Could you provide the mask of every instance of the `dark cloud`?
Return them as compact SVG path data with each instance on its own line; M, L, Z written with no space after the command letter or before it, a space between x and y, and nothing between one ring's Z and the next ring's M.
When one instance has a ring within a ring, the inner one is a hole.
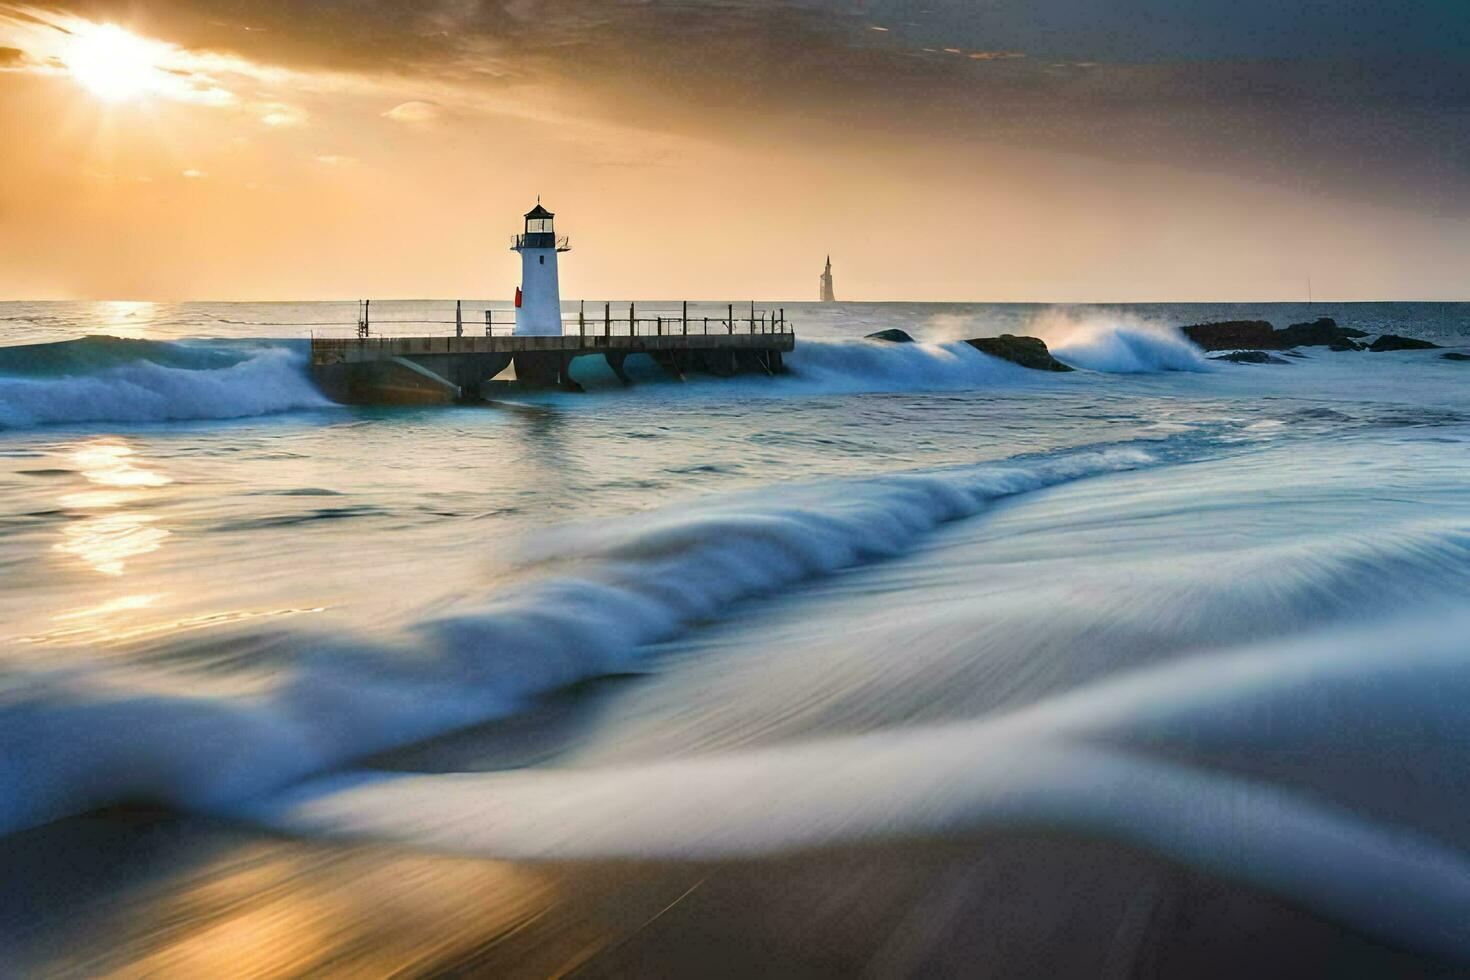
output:
M1463 0L1110 0L675 0L436 0L419 4L390 0L155 0L76 0L51 6L91 18L115 20L190 47L216 49L289 66L387 74L489 88L520 81L560 86L581 112L643 125L746 140L794 129L814 139L1002 144L1226 173L1292 185L1317 193L1379 198L1410 207L1470 209L1470 10Z
M873 0L865 7L874 19L915 42L1016 48L1053 60L1144 61L1303 58L1376 58L1415 55L1462 57L1470 40L1470 20L1463 0L1190 0L985 0Z
M29 59L24 51L17 48L0 46L0 69L19 67L28 63Z

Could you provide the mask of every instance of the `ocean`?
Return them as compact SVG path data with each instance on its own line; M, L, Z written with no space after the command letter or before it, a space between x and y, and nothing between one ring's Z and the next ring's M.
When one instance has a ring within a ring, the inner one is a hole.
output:
M1470 304L786 304L798 340L783 377L674 380L632 357L629 388L587 358L574 367L585 393L517 391L487 405L410 409L338 407L306 375L307 337L352 323L354 303L5 303L0 303L0 865L6 871L0 949L24 973L512 972L663 973L723 958L732 971L931 973L977 964L1103 964L1147 950L1250 956L1234 925L1270 920L1306 945L1381 970L1470 968L1470 646L1470 366L1434 351L1302 352L1282 365L1212 362L1176 330L1183 324L1252 317L1282 325L1320 317L1470 352ZM1042 336L1073 373L1029 372L959 342L1006 332ZM375 302L380 329L423 332L406 320L453 318L453 303ZM969 942L987 915L1001 915L1012 945ZM863 335L896 326L920 342L884 345Z

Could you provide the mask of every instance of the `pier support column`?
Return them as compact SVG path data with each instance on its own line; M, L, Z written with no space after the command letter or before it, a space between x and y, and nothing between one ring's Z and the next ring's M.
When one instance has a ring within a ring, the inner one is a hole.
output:
M630 385L631 381L624 371L624 364L627 356L627 352L613 352L609 351L604 354L605 359L610 369L622 384L626 386Z
M558 387L570 391L583 391L582 387L572 379L569 368L572 356L552 351L517 352L514 356L517 383L535 387Z
M572 356L561 356L558 370L560 387L565 391L580 392L585 391L580 384L573 380L570 369Z
M559 382L559 355L547 352L522 352L514 354L514 365L517 383L542 387L555 387Z
M666 350L652 353L655 359L665 371L680 381L686 380L684 370L679 363L677 350Z

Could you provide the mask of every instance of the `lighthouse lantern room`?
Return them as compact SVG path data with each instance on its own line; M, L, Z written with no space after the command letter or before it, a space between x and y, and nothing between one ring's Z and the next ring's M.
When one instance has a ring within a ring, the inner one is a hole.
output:
M525 214L524 234L516 236L512 249L520 253L522 260L522 276L516 299L517 313L514 334L520 336L561 336L562 328L557 261L558 253L570 250L567 238L558 239L554 230L554 214L541 205L538 198L536 206Z

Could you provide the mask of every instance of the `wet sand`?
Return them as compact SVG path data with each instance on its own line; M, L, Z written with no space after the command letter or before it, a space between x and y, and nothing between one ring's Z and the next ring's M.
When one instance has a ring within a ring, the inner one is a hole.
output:
M61 822L0 841L0 957L7 975L223 976L380 975L429 976L1020 976L1024 977L1459 976L1465 971L1378 944L1250 889L1192 872L1110 843L1028 834L963 841L895 843L754 861L724 862L500 862L374 845L346 845L277 837L234 825L180 819L165 813L115 811Z

